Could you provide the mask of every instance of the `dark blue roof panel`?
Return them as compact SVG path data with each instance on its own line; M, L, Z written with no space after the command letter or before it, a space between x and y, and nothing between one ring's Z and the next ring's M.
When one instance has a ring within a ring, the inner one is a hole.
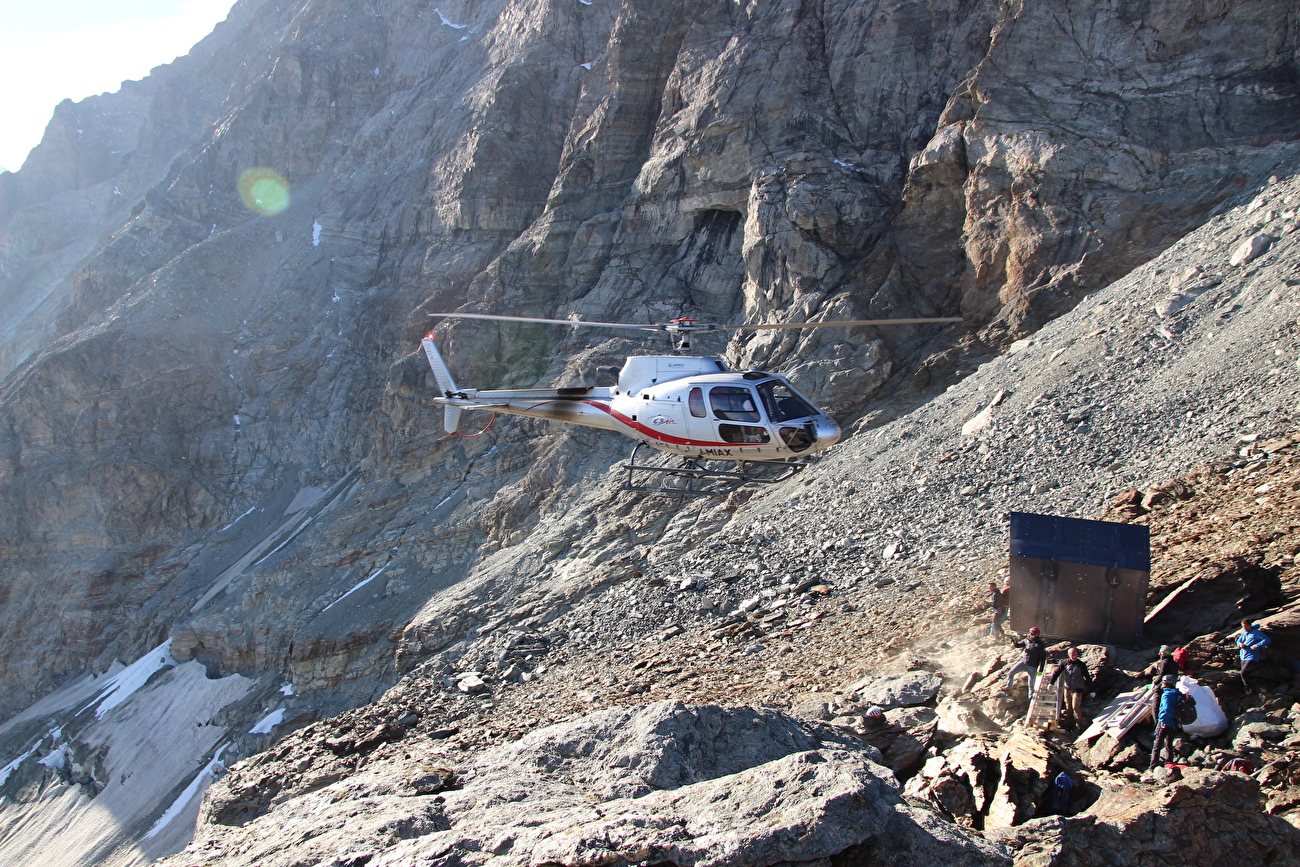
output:
M1149 571L1150 567L1149 531L1147 526L1089 520L1057 516L1013 512L1010 516L1010 555Z

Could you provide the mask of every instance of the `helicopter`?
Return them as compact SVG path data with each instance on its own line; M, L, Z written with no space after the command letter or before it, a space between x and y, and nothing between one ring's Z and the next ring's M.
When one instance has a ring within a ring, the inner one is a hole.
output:
M732 371L720 357L690 355L693 334L726 331L948 323L964 321L959 317L913 318L721 325L683 317L659 324L614 323L459 312L428 314L436 318L502 321L666 333L672 341L673 356L630 356L621 368L599 368L598 385L566 388L462 389L455 382L430 333L421 342L441 395L433 399L444 406L444 428L448 436L473 436L458 433L461 410L476 409L551 420L617 432L636 442L624 468L628 474L623 490L698 496L728 494L749 483L771 484L788 478L841 438L840 425L780 375L758 370ZM659 466L637 462L642 448L683 458L679 466Z

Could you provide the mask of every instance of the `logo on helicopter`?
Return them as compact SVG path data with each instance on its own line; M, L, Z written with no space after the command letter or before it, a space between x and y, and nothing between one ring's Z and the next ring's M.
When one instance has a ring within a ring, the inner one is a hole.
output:
M661 415L650 419L650 424L657 426L666 425L674 425L677 423L674 419Z

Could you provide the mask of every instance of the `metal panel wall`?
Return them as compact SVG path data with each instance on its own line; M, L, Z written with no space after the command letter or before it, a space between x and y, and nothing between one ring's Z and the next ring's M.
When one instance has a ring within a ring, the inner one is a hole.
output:
M1011 629L1022 632L1037 625L1047 636L1079 642L1137 646L1141 641L1149 572L1149 534L1144 526L1013 512L1010 526Z

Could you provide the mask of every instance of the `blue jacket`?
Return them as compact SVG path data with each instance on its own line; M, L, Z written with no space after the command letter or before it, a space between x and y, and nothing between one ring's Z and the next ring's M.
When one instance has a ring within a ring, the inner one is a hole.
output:
M1178 726L1177 709L1180 693L1176 688L1163 688L1159 701L1157 719L1158 723L1170 727Z
M1255 627L1239 636L1236 643L1240 649L1240 658L1242 662L1255 662L1260 660L1261 656L1260 649L1271 645L1271 639L1257 627Z

